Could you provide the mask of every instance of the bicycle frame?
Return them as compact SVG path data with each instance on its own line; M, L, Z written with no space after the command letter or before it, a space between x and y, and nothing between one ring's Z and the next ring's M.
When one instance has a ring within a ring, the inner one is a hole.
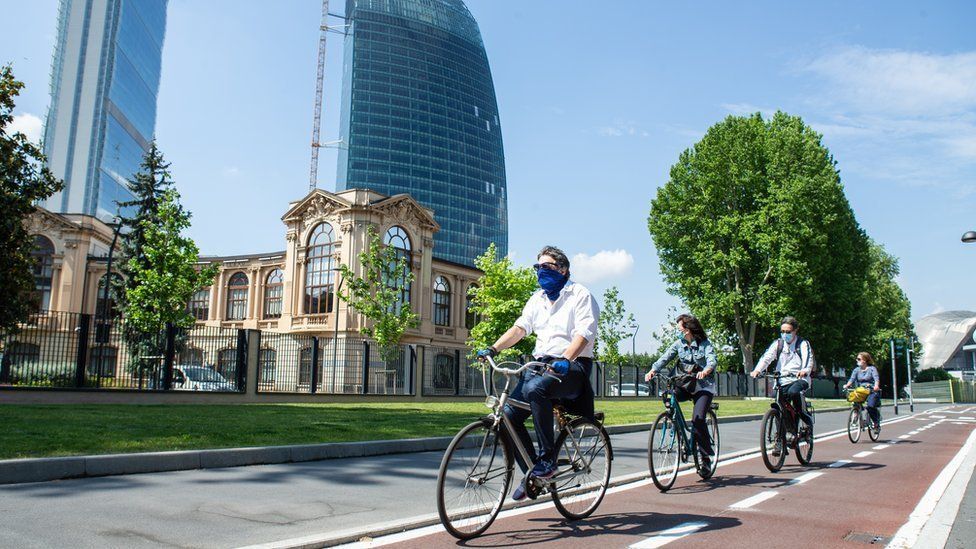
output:
M669 397L665 404L671 418L675 425L676 435L681 438L682 446L685 450L680 457L683 462L687 462L690 456L693 456L697 449L697 444L695 437L691 436L691 429L688 425L680 408L680 405L676 393L672 387L670 387L664 391ZM662 430L662 436L661 443L663 447L667 434L666 430Z
M780 422L785 423L789 418L793 432L798 429L800 418L799 414L790 401L785 399L780 399L782 385L779 382L781 376L777 375L771 376L775 381L773 400L770 407L780 411Z

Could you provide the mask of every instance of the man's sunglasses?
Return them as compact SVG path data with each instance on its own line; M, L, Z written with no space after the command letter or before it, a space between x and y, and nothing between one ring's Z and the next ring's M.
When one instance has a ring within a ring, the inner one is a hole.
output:
M533 267L537 272L541 269L545 269L549 270L558 271L559 269L558 264L551 262L547 262L543 263L538 263L533 265Z

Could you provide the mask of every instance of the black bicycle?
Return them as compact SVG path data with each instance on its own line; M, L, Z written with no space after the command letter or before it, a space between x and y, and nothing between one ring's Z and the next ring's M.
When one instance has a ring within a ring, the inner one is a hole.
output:
M454 438L446 450L439 469L437 484L437 508L442 523L447 531L459 539L470 539L483 533L494 521L501 509L510 486L515 466L514 452L518 451L524 463L532 465L531 452L522 443L504 412L505 404L529 410L529 404L510 397L510 383L525 371L547 365L541 362L518 363L504 362L499 365L487 356L491 369L505 376L506 381L499 395L488 395L485 404L492 411L487 416L464 427ZM601 502L609 485L613 455L609 436L602 425L603 414L598 411L593 419L571 415L565 408L557 403L554 409L559 432L554 445L557 450L555 475L545 480L527 474L524 481L527 495L531 500L549 492L557 509L568 520L584 519L594 512ZM517 368L502 368L503 364L514 364ZM544 375L534 371L528 375Z
M711 408L706 415L706 426L711 438L714 452L709 468L703 467L695 438L691 433L691 429L681 411L679 401L674 389L675 376L667 377L666 388L661 394L666 409L658 415L649 434L648 445L648 465L652 479L657 488L663 492L668 490L673 486L681 463L686 463L693 458L698 475L704 480L711 478L717 468L720 442L718 423L715 411L719 409L718 403L712 403Z
M783 376L780 372L765 374L759 377L773 378L775 386L773 400L762 420L760 445L763 462L769 471L776 472L782 468L788 451L793 449L799 462L803 465L808 465L812 459L814 443L813 427L801 430L797 428L800 421L798 413L788 399L781 399L781 388L780 379L784 377L798 379L794 376ZM813 406L804 399L802 400L812 421L815 417Z

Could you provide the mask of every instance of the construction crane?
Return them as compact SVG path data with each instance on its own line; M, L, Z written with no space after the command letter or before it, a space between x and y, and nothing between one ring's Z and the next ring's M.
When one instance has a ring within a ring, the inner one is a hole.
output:
M345 19L344 17L329 13L329 0L323 0L321 20L315 95L311 147L310 183L309 187L310 191L317 188L317 180L319 149L323 147L342 146L342 139L323 143L320 139L322 110L323 104L325 69L327 48L327 32L336 32L345 35L347 24L336 27L328 26L328 20L330 16Z

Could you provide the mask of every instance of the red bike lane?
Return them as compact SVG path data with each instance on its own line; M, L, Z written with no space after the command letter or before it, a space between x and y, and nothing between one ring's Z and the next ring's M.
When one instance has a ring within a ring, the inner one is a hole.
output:
M880 441L874 444L864 432L858 444L850 444L845 434L816 442L812 465L800 466L792 453L779 473L769 473L758 456L741 458L720 465L713 480L701 482L695 474L681 474L670 492L662 494L648 480L611 490L593 517L577 522L566 522L551 505L504 512L483 536L462 543L442 531L420 536L433 529L376 539L370 544L403 547L522 547L542 544L569 547L650 547L671 546L746 547L790 545L826 547L861 547L877 535L883 543L903 526L932 482L960 450L976 424L956 421L951 413L929 412L885 425Z

